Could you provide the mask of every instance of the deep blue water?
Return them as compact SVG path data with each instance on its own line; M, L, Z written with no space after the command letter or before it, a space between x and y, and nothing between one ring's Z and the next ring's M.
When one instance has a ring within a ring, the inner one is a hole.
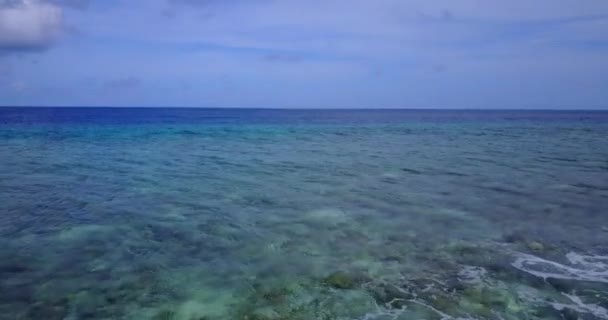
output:
M608 111L321 110L121 108L0 108L0 319L241 319L245 320L332 319L608 319Z
M370 124L396 124L415 121L444 122L485 121L527 121L540 122L567 121L604 122L608 121L608 111L567 111L525 110L419 110L386 109L380 110L358 109L318 109L314 110L258 109L165 108L36 108L6 108L0 108L0 119L2 124L22 124L26 125L55 124L97 124L101 125L126 124L264 124L290 125L333 124L339 125Z

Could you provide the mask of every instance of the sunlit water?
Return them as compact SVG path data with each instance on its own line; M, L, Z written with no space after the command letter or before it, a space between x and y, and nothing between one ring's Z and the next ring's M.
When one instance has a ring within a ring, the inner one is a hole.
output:
M447 111L303 111L180 109L13 109L0 109L0 319L154 319L158 320L425 319L608 319L608 112Z

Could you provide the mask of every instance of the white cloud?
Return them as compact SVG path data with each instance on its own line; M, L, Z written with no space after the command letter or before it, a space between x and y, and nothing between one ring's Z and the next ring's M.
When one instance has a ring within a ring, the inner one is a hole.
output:
M129 8L114 6L112 13L112 23L107 23L107 14L86 16L87 33L102 37L113 35L126 41L130 39L179 45L200 43L224 47L300 52L367 58L398 57L429 52L445 53L449 49L460 51L473 51L496 42L507 43L512 46L529 46L529 40L539 41L554 38L568 45L590 35L586 32L573 32L566 38L559 32L563 24L570 28L593 20L597 25L608 16L608 0L587 0L584 4L571 0L510 1L450 0L376 0L229 0L150 0L144 5L140 2L122 3ZM156 20L168 1L172 19ZM599 26L594 33L601 33Z
M21 80L14 80L9 84L9 88L13 91L18 93L23 92L27 89L27 86L25 82Z
M61 7L53 4L35 0L18 0L16 1L0 1L0 49L35 50L44 49L51 45L58 37L61 33L63 28L63 13Z

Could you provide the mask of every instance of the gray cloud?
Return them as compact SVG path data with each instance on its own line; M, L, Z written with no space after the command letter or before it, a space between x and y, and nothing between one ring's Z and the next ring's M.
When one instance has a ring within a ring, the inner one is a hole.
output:
M89 7L90 1L88 0L46 0L50 3L52 3L60 6L69 8L83 10Z
M294 54L278 53L271 53L273 54L268 54L263 57L265 61L281 63L293 63L302 61L301 57Z
M175 18L178 13L197 11L196 16L202 20L208 20L215 17L218 12L232 9L235 5L252 4L256 4L273 1L274 0L167 0L168 6L161 14L168 18Z
M194 6L213 4L223 2L220 0L168 0L169 4L174 5L196 5Z
M127 91L135 89L142 85L142 79L135 77L131 76L129 77L119 78L104 82L102 85L102 89L110 91L116 91L118 90L123 91Z
M44 50L53 44L63 32L63 13L62 9L59 5L49 2L45 2L37 0L0 0L0 50L18 51L37 50Z
M222 5L231 5L236 3L251 2L253 1L251 0L247 1L239 0L228 0L230 1L224 0L168 0L169 4L172 5L182 5L199 6ZM258 1L262 1L260 0L255 0Z
M3 63L1 60L0 63L0 81L6 79L7 79L13 75L13 70L12 65L11 65L7 63Z
M258 5L266 5L274 3L276 0L167 0L169 10L186 11L196 10L204 13L202 18L208 18L218 12L234 10L235 7L245 6L246 7L254 7Z

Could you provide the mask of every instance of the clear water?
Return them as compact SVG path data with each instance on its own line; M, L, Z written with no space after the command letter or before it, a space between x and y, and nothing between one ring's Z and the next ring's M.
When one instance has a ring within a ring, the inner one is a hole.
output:
M0 319L175 319L182 320L247 319L608 319L608 112L315 110L305 111L254 110L172 109L0 108Z

